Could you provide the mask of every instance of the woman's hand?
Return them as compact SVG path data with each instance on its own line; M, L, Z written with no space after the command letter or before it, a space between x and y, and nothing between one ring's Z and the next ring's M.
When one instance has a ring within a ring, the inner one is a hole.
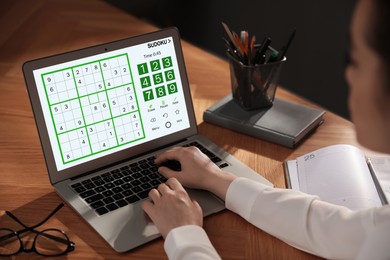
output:
M181 166L181 171L175 171L163 166L159 167L158 171L168 179L174 177L183 185L190 188L201 189L207 190L215 194L225 201L226 192L231 182L237 177L232 174L223 171L216 165L203 153L196 147L192 146L190 147L176 147L168 150L157 156L155 162L157 165L168 160L175 160L180 162Z
M190 198L188 194L176 178L169 178L167 182L159 185L157 189L152 189L149 193L150 200L143 200L142 207L152 220L164 238L165 239L170 230L174 229L174 228L186 225L194 225L203 226L203 217L202 210L198 203Z

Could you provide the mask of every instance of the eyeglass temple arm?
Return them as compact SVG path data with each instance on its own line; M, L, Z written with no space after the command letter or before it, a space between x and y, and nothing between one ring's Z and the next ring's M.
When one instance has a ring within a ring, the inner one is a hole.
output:
M74 243L68 239L64 239L60 237L55 236L47 233L42 233L39 235L49 238L58 242L60 242L64 244L68 244L70 248L71 247L74 247ZM65 237L68 237L65 235L64 233Z
M49 219L58 211L64 206L64 203L60 203L44 220L35 225L31 226L30 227L21 222L19 219L10 212L8 211L6 211L6 214L9 216L25 228L26 228L26 231L34 229L42 225ZM20 233L22 233L21 231Z

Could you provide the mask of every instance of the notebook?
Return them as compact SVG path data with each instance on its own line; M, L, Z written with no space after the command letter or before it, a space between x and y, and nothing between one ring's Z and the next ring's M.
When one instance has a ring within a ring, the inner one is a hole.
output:
M173 26L150 33L39 59L28 61L23 65L23 71L47 167L48 177L56 192L88 223L118 252L125 252L160 237L158 230L141 208L141 201L147 199L149 190L167 180L158 173L154 161L155 155L174 146L197 146L220 167L239 176L245 177L273 186L267 180L198 132L178 29ZM207 191L187 189L190 195L200 203L205 217L225 209L224 202ZM173 165L176 169L180 169L180 165Z
M204 121L212 123L245 134L290 148L295 148L317 128L324 122L325 111L320 109L316 109L305 105L276 98L271 107L249 111L244 110L233 98L231 93L223 98L218 102L204 111L203 116Z

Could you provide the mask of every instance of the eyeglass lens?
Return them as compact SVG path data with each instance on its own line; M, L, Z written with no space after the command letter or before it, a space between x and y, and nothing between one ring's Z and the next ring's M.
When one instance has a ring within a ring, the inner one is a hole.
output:
M13 230L7 229L0 229L0 238L2 238L0 241L0 255L12 255L18 252L22 246L22 242L21 241L18 237Z
M36 250L39 254L46 255L58 255L63 253L67 251L69 243L68 237L64 233L59 230L55 229L48 229L50 230L45 230L37 235L35 239L34 245Z

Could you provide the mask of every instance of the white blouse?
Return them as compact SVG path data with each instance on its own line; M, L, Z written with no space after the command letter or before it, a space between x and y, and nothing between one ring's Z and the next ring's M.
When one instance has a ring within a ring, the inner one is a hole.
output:
M245 178L238 178L229 185L226 197L226 208L238 214L257 227L301 250L329 259L390 259L390 206L360 211L352 211L347 208L320 201L318 197L287 189L272 188ZM170 231L164 243L164 247L169 259L221 259L202 228L197 226L190 225L176 228Z

